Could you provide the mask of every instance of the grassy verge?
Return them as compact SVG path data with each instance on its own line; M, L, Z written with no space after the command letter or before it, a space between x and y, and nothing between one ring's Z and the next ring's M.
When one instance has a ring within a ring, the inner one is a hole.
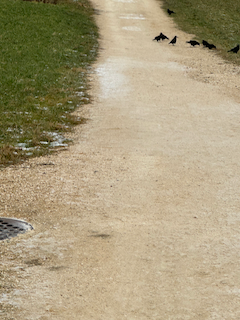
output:
M68 0L58 0L56 5L49 3L24 1L20 0L1 0L0 13L0 42L1 46L0 55L0 166L16 163L27 158L48 153L56 147L66 146L62 133L70 130L74 124L80 123L85 120L74 117L71 113L76 107L88 102L86 75L89 67L96 57L98 45L97 43L98 31L93 19L93 9L87 0L72 1Z
M184 31L196 35L196 39L202 41L203 39L216 45L217 51L223 58L240 65L240 50L238 54L227 53L227 51L240 43L240 22L239 18L240 14L240 2L235 0L179 0L161 0L162 7L165 11L169 8L177 13L171 15L180 28Z

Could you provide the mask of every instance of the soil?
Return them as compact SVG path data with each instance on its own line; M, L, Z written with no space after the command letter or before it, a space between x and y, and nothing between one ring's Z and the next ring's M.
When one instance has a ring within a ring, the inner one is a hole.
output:
M92 84L91 91L93 102L77 112L89 119L86 124L77 127L73 136L74 144L57 154L31 160L19 166L8 167L0 172L0 216L20 218L34 225L34 230L0 244L0 319L58 320L65 319L126 320L239 319L240 277L239 260L240 256L239 169L240 150L239 145L240 128L239 67L228 64L218 57L217 53L201 47L193 48L185 42L193 37L178 30L170 17L160 9L159 2L152 0L94 0L101 37L100 55L89 76ZM162 31L170 40L159 43L151 40ZM177 34L177 43L173 46L167 43Z

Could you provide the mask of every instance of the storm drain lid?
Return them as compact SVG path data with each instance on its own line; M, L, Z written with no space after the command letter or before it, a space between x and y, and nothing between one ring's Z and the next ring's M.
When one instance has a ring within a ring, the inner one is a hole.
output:
M6 218L1 218L0 216L0 240L3 240L15 237L19 234L22 234L28 231L33 229L33 227L29 224L27 222L16 219Z

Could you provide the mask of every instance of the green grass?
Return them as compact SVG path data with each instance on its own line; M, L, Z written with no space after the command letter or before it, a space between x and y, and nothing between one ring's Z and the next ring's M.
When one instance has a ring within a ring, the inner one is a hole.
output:
M217 51L223 58L236 64L240 64L240 50L238 54L227 53L228 50L240 43L240 2L235 0L161 0L162 7L166 11L168 7L176 13L171 16L182 30L196 35L196 39L202 41L203 39L216 45Z
M0 147L0 165L12 164L34 156L49 153L58 142L65 142L61 138L61 132L70 131L73 125L85 121L70 114L76 108L89 101L87 92L88 86L86 79L89 67L96 57L98 46L98 31L93 18L94 11L87 0L72 1L68 0L59 0L57 5L39 2L31 2L19 0L1 0L0 13Z

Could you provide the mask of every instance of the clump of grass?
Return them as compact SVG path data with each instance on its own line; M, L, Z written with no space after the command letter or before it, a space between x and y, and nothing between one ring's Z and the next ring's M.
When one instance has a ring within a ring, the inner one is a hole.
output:
M24 155L20 153L22 152L15 149L15 148L9 145L5 145L0 147L0 163L3 165L11 164L20 162L21 159L24 158Z
M0 165L16 163L29 157L50 153L54 146L65 145L61 132L70 131L72 126L85 121L70 114L77 107L89 102L87 76L91 64L96 58L98 46L97 40L98 36L98 31L93 18L94 11L87 0L72 1L68 0L58 0L56 4L33 1L14 0L16 1L2 0L0 8L0 41L1 45L0 58ZM62 143L56 143L60 136Z
M205 40L216 45L218 50L217 51L223 58L236 64L240 64L240 55L233 54L226 52L230 49L240 43L240 22L239 18L240 12L240 1L230 0L227 1L223 0L162 0L161 3L164 10L170 8L176 12L176 14L171 16L182 30L189 33L195 34L197 39L201 41Z

